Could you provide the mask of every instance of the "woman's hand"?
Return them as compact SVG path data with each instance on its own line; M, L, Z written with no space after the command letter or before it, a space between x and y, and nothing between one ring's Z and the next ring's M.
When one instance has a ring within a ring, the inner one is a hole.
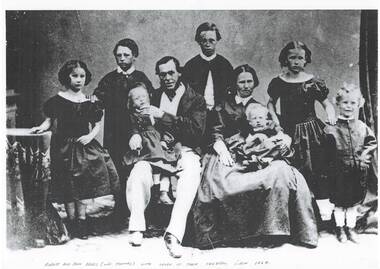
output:
M135 134L130 138L129 142L129 146L131 150L138 150L142 148L142 139L140 135L139 134Z
M86 145L91 142L94 138L92 135L88 134L86 135L84 135L78 138L77 141L78 142L82 144L82 145Z
M229 166L233 166L234 165L234 161L231 156L231 155L223 141L219 140L214 143L213 147L215 151L219 156L219 159L223 165Z

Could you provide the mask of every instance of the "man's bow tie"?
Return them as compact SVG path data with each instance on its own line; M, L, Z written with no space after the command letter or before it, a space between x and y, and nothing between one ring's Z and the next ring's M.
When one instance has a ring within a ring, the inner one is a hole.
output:
M164 90L164 91L171 101L173 99L176 94L176 91L174 90L169 90L168 89Z

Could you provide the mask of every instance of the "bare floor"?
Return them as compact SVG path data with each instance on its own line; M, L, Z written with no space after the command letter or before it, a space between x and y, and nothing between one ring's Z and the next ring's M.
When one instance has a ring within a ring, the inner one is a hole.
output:
M349 242L343 244L338 242L333 235L325 233L321 234L319 245L316 249L309 249L286 244L280 247L269 249L259 248L219 248L211 250L200 250L192 248L184 248L182 259L174 259L169 256L162 237L145 238L141 247L133 247L128 243L129 235L124 229L121 233L91 237L87 240L74 239L63 245L55 246L48 246L40 249L18 250L7 250L4 268L20 269L25 268L147 268L304 268L378 268L378 239L376 234L359 234L360 244L356 244Z
M54 268L145 268L149 269L164 268L208 268L212 269L227 268L298 268L339 269L358 268L365 269L379 268L378 254L379 250L377 228L373 227L372 231L368 229L366 234L359 234L359 245L351 242L339 243L333 234L325 232L321 233L318 247L314 249L309 249L288 244L273 248L252 247L242 248L218 248L210 250L201 250L187 247L183 249L183 257L179 259L174 259L170 257L163 240L162 231L149 229L144 239L141 247L132 247L129 243L129 235L126 229L118 233L102 233L102 235L90 236L88 240L74 239L63 245L49 246L42 248L12 250L6 249L1 268L11 269ZM88 207L90 215L102 220L102 213L112 208L112 204L107 200L97 200Z

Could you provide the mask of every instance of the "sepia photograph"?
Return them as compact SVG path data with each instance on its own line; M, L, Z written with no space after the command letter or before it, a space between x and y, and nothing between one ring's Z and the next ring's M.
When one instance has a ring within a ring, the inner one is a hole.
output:
M5 232L3 268L211 268L379 268L378 251L378 125L378 9L323 9L151 10L95 10L89 6L86 11L69 5L69 9L44 10L10 9L3 11L5 43L5 128L3 224Z

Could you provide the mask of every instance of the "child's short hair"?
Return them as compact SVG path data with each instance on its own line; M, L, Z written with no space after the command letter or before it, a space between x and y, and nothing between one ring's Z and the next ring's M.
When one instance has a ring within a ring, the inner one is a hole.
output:
M146 85L142 82L137 82L133 84L132 85L128 93L127 109L129 110L129 109L133 108L132 98L131 98L133 90L137 88L141 88L145 89L146 93L147 92L149 98L149 92Z
M360 90L360 88L353 84L350 84L344 83L342 87L339 89L337 91L336 95L333 99L333 103L336 105L341 101L344 95L356 94L358 97L359 103L359 107L361 107L364 105L365 101Z
M250 65L246 64L236 67L233 71L233 75L234 81L236 84L238 76L242 73L245 72L251 73L253 78L254 84L254 88L258 86L259 85L259 81L255 70Z
M85 63L79 60L69 60L62 66L58 73L58 79L60 83L64 86L69 86L70 84L70 80L69 76L74 69L79 67L83 69L84 69L86 76L85 81L85 85L88 85L91 80L92 75L87 66Z
M131 39L127 38L126 38L119 41L118 41L113 50L114 57L115 55L116 57L117 48L120 46L129 48L131 50L132 54L135 58L137 58L139 54L139 50L137 45L135 41Z
M247 118L249 118L251 114L255 113L258 110L266 111L265 112L267 115L267 119L271 120L271 116L269 111L266 107L259 103L251 103L246 107L245 114Z
M279 56L279 60L281 67L283 67L287 66L287 59L289 51L289 50L294 49L303 49L305 52L305 58L306 62L305 67L307 63L311 63L311 52L307 46L303 42L297 41L291 41L293 42L289 42L281 51Z
M198 27L196 30L195 40L198 44L199 43L201 42L201 38L200 36L201 32L206 31L215 31L216 35L216 38L218 42L221 38L220 32L219 31L217 27L214 23L209 22L205 22L198 26Z

